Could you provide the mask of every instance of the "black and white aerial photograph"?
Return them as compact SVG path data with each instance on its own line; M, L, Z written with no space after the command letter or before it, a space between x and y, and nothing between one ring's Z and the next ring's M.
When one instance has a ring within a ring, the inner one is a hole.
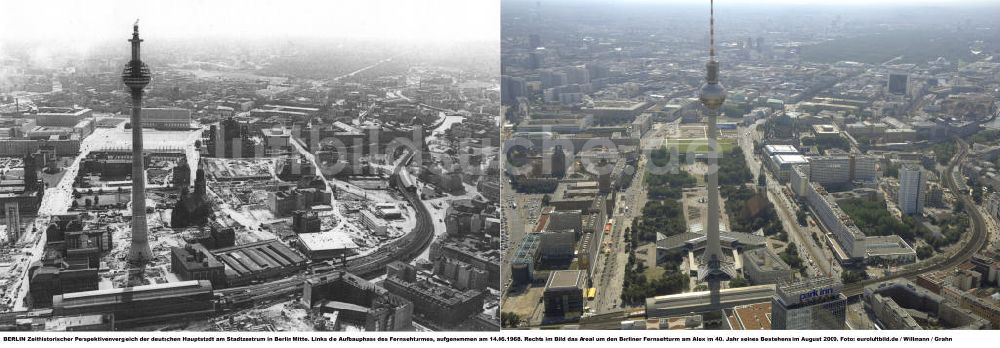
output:
M424 0L410 1L73 1L47 0L4 2L0 34L0 331L224 331L264 332L331 331L487 331L500 329L500 217L499 146L500 86L499 1Z

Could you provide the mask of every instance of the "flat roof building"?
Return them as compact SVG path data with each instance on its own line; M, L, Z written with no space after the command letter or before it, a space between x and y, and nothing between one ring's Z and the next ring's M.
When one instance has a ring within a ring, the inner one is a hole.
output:
M307 263L306 259L280 241L275 239L210 251L212 255L226 266L225 272L228 286L234 286L245 285L254 280L264 280L299 271L304 268Z
M114 331L114 320L112 314L94 314L92 315L62 316L49 318L45 323L45 331L67 332L78 331Z
M448 327L458 325L473 316L483 311L484 295L482 291L473 289L463 290L457 290L445 284L437 282L432 278L417 278L413 266L397 261L392 264L392 268L404 271L388 274L383 284L388 291L413 303L413 312L435 323Z
M810 183L807 189L807 200L821 223L834 237L843 253L846 261L852 259L863 260L867 251L865 245L866 237L847 214L843 212L832 196L818 183Z
M544 305L544 312L546 317L567 319L580 317L583 313L584 272L581 270L559 270L551 272L545 286L543 297Z
M184 247L175 247L171 248L171 272L177 274L180 279L187 280L209 280L212 284L214 289L218 289L226 287L225 265L222 263L203 246L200 244L189 244Z
M800 154L787 154L780 153L769 156L769 161L768 163L772 171L777 174L781 182L787 182L789 179L790 173L792 169L791 167L797 165L808 164L809 162L807 158Z
M733 330L771 330L771 302L762 302L753 304L737 306L733 308L729 317L730 327Z
M573 258L575 250L575 236L573 230L549 230L541 233L541 241L539 246L540 250L540 257L544 260L569 260Z
M112 314L117 328L181 318L189 319L214 313L212 284L206 280L187 281L70 293L53 296L53 314L57 316L65 316L103 314Z
M818 124L813 126L813 131L817 138L834 138L839 137L841 131L836 125L832 124Z
M578 237L582 234L583 230L582 219L582 212L578 210L573 210L571 211L554 211L548 214L548 220L549 222L547 228L551 230L564 230L569 229L573 230L575 235Z
M721 309L711 304L710 291L699 291L669 295L651 297L646 299L645 309L647 318L654 318L669 317L694 313L702 313ZM775 285L768 284L736 288L729 288L720 290L720 298L719 305L724 308L763 302L772 298L775 293Z
M785 263L782 259L769 248L763 247L742 252L744 277L753 284L778 284L793 280L794 275L790 266Z
M406 299L391 293L380 285L346 272L337 272L333 274L309 276L304 282L301 299L302 303L308 307L313 308L321 307L320 311L328 310L345 309L356 312L336 320L343 320L354 323L368 331L401 331L412 330L413 303Z
M769 157L780 154L785 154L790 155L801 154L793 145L765 145L764 147L765 155L766 153Z
M771 325L774 330L843 330L846 326L846 297L841 293L843 285L830 277L816 277L777 286L772 303Z
M337 258L351 254L359 247L343 232L331 232L307 233L299 234L295 237L298 239L298 247L306 257L312 260L320 260Z
M603 124L624 123L630 123L647 108L654 104L648 101L612 100L599 100L593 102L593 106L581 108L582 112L590 114L594 116L595 122Z
M37 126L56 127L74 127L86 118L91 118L93 113L91 109L84 109L53 107L40 107L34 117Z
M387 232L388 225L384 219L377 217L371 212L367 210L361 210L361 224L373 232L372 233L378 236L385 236Z
M975 310L948 300L944 297L904 279L868 285L863 292L863 300L865 311L872 314L875 323L880 329L901 330L919 330L930 324L928 318L936 318L932 325L936 328L959 329L990 329L990 322Z
M530 284L534 279L534 269L535 261L537 257L542 236L538 233L527 233L521 241L510 260L510 273L512 282L516 285L523 284Z
M889 263L899 265L912 263L917 261L916 251L907 242L897 235L889 235L887 236L868 236L865 240L866 256L865 258L867 263Z
M178 130L185 130L191 128L191 111L187 109L177 108L143 108L141 113L142 117L142 127L147 128Z

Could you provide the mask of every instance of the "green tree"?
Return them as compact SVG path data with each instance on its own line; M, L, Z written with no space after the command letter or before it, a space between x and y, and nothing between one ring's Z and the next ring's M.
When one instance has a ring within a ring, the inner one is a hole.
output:
M802 209L796 211L796 217L797 221L800 226L806 226L807 224L807 214Z
M675 160L672 153L665 146L650 153L650 161L657 167L670 169L667 173L646 175L647 195L650 199L679 199L684 188L696 187L698 181L690 174L677 168L680 163L684 162L684 154L679 154Z
M637 218L637 223L633 223L633 232L635 232L636 242L655 242L658 233L662 233L667 236L672 236L685 232L687 228L683 214L683 209L681 204L675 200L667 200L658 201L656 200L647 201L642 211L642 216Z
M946 143L935 144L931 149L935 156L939 164L943 165L947 165L956 152L957 148L955 143L945 142Z
M504 328L516 328L520 325L521 319L519 315L515 313L511 312L501 312L501 326Z
M867 275L865 271L850 270L846 270L841 274L842 282L843 284L847 284L856 283L867 279Z
M897 235L906 240L912 242L917 234L924 234L926 228L918 223L910 217L904 217L900 220L888 212L883 201L875 201L864 199L855 198L842 201L839 204L842 210L851 218L861 231L870 236L880 236Z
M920 259L926 259L932 256L934 251L932 247L928 245L921 245L916 249L917 257Z
M983 203L984 191L984 187L977 182L975 184L971 186L972 191L971 194L973 201L977 204L981 204Z
M798 269L800 271L804 271L806 267L799 255L796 245L793 243L789 243L783 252L779 255L784 262L794 269Z
M740 147L734 147L733 149L725 153L719 161L719 169L718 173L719 181L719 185L738 185L751 182L754 178L746 163L745 156Z

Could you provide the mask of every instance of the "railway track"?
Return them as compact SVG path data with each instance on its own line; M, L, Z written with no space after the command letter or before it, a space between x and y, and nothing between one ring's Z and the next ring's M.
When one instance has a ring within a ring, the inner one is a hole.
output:
M379 276L388 264L394 261L409 261L420 255L433 241L434 229L430 214L417 195L404 186L398 174L400 170L410 163L413 157L411 152L396 168L392 180L402 193L404 197L415 209L417 222L413 230L397 242L398 246L366 255L347 259L347 265L346 270L350 273L369 279ZM281 279L265 283L234 288L222 289L216 291L220 296L219 301L231 306L243 304L250 302L257 303L282 296L286 296L301 290L305 275L299 274L293 277ZM336 273L344 269L339 266L320 266L313 269L314 274L319 275ZM321 261L313 265L322 265Z
M843 294L849 298L854 298L862 295L866 286L900 278L912 278L925 273L942 270L951 269L969 260L972 256L986 245L988 236L984 218L970 197L967 193L960 193L953 170L967 157L969 146L962 140L957 138L961 150L950 161L944 176L947 186L963 203L972 221L972 229L970 238L955 252L940 262L897 272L891 275L844 285ZM581 329L618 329L620 321L633 318L630 314L623 311L604 314L581 319L579 323ZM562 325L542 325L535 328L558 328Z
M348 261L348 271L359 276L365 277L375 274L380 274L388 263L395 261L409 261L417 257L429 246L433 239L434 229L430 214L417 195L416 191L410 191L403 183L398 173L412 160L414 154L410 153L406 159L402 160L392 176L392 180L402 193L405 199L415 208L417 221L413 231L405 236L408 240L401 243L403 245L385 253L374 253L362 258Z
M964 205L972 222L972 234L967 242L958 250L944 260L935 264L902 271L889 276L867 280L858 283L846 284L844 288L845 296L852 297L861 295L865 286L899 278L911 278L924 273L953 268L969 260L972 256L986 245L988 235L984 218L969 195L965 193L960 194L954 174L955 167L963 161L968 152L969 146L965 141L958 139L960 150L950 162L944 175L946 183L950 189Z

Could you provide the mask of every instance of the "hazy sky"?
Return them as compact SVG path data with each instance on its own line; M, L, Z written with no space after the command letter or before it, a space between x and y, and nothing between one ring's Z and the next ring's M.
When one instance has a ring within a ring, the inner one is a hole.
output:
M499 38L499 0L351 0L347 1L295 0L187 0L174 1L154 0L105 0L83 1L61 0L6 1L0 7L5 14L0 22L0 42L12 39L19 41L57 40L79 45L90 42L129 38L134 19L140 18L140 30L144 38L237 37L272 38L298 37L317 38L387 38L412 41L418 40L447 41L493 40Z
M835 6L842 5L943 5L966 4L980 4L995 3L997 0L716 0L716 5L723 6L738 4L742 5L767 4L790 4L813 5ZM703 4L708 5L709 0L617 0L622 2L647 3L654 3ZM548 0L551 1L568 1L566 0ZM606 0L596 0L599 1L606 2ZM585 1L593 1L591 0L582 0Z

